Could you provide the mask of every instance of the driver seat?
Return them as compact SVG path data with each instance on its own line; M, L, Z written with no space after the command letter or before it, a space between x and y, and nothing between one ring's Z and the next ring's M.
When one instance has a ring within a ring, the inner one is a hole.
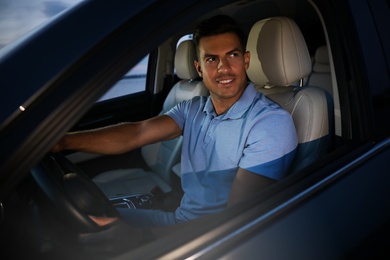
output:
M150 170L146 170L142 168L112 170L100 174L92 179L108 198L115 198L137 194L148 194L157 186L163 193L167 193L172 190L171 183L171 178L173 173L172 169L175 164L179 163L181 155L182 135L180 137L170 140L148 145L141 148L141 152L142 156ZM170 91L164 102L162 111L158 115L163 114L180 102L186 100L193 98L195 96L203 96L208 95L208 91L205 87L202 81L198 80L198 75L194 63L196 53L194 44L189 40L180 43L176 51L174 61L177 75L181 80L174 85Z

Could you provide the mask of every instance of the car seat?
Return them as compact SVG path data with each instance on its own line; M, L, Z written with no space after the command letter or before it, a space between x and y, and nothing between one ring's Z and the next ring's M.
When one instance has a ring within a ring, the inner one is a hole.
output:
M331 75L331 71L328 50L326 44L322 46L318 47L315 53L312 69L312 72L309 78L308 84L312 86L317 86L323 88L330 94L333 96L332 80Z
M297 152L290 170L290 174L296 172L306 167L328 152L331 143L333 106L331 97L326 91L320 88L311 86L303 86L293 87L292 84L298 81L303 82L303 79L311 74L311 61L305 41L301 32L297 25L292 19L285 17L274 17L259 21L253 25L248 36L247 49L251 54L251 61L247 73L248 77L255 85L257 90L264 93L267 97L277 103L291 114L296 128L298 139L298 145Z
M142 157L151 170L145 170L141 168L112 170L107 172L102 173L93 178L93 180L101 190L105 193L108 198L112 198L136 194L149 194L154 187L159 187L164 194L172 190L171 185L172 167L180 161L182 141L182 136L171 140L155 143L141 148ZM162 110L160 114L164 113L180 102L184 100L190 99L195 96L208 95L208 91L201 80L198 80L198 74L195 68L194 63L196 53L194 44L189 40L180 43L176 51L174 63L175 63L176 73L181 80L174 85L165 99Z

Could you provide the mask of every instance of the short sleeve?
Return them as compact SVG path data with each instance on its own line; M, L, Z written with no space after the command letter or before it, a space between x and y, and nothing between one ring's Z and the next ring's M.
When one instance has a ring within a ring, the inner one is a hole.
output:
M181 129L183 130L186 117L188 109L187 108L189 104L187 104L191 101L187 100L185 101L183 101L178 104L171 109L166 112L165 115L169 116L173 119L174 119Z
M189 118L193 118L196 114L201 112L206 101L207 101L207 97L197 96L189 100L185 100L179 103L171 109L166 112L165 115L169 116L173 119L174 119L181 129L184 130L186 120L192 120Z

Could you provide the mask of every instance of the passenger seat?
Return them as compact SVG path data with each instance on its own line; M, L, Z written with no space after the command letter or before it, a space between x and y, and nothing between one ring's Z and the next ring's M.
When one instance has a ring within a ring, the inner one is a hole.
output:
M309 78L308 84L312 86L315 86L320 87L326 90L332 97L333 95L332 80L331 76L331 72L329 58L328 50L326 45L325 45L318 47L315 54L313 63L312 72Z
M321 88L310 86L302 86L294 87L291 85L298 81L303 82L304 78L310 75L312 64L306 44L302 34L295 22L291 19L286 17L274 17L259 21L253 25L248 36L247 49L251 54L251 61L247 73L248 77L255 85L258 91L262 92L269 98L277 103L291 114L295 125L298 137L298 149L291 168L290 173L294 173L306 167L328 152L333 134L332 123L333 107L332 100L329 94Z
M155 143L141 148L141 152L144 160L151 170L147 171L141 168L113 170L99 174L93 180L101 190L105 193L108 198L113 198L136 194L149 194L154 187L159 187L164 194L172 190L171 185L172 169L175 164L179 163L181 155L182 136L172 140ZM173 86L165 100L161 114L166 112L180 102L196 96L208 95L208 91L201 80L197 80L199 77L194 65L194 61L196 56L195 47L192 41L187 40L180 43L176 51L175 58L175 65L177 76L182 79Z

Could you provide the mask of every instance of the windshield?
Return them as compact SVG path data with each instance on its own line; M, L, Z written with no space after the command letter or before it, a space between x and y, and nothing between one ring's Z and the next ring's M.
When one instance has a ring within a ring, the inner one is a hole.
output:
M24 35L50 18L69 8L84 0L0 0L0 49Z

